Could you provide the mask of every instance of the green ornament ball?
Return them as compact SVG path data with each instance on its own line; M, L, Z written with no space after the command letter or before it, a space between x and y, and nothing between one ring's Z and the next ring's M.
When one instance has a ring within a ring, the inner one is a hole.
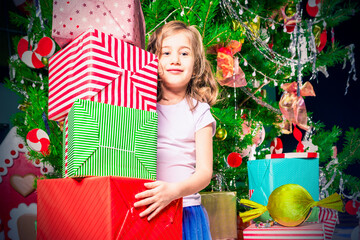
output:
M41 62L46 66L48 66L48 58L44 57L42 57Z

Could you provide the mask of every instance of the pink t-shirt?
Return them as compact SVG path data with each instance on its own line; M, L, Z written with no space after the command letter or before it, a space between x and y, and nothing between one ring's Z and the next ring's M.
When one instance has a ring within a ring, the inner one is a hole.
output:
M186 99L184 99L180 102L173 105L165 105L157 104L158 122L158 135L157 158L157 180L169 182L177 182L185 180L191 176L195 171L196 164L195 133L197 131L211 123L213 127L213 136L216 129L216 122L210 111L210 106L206 103L199 102L195 110L191 112ZM183 198L183 207L189 206L200 205L201 201L200 194L197 193ZM193 99L194 107L197 101Z

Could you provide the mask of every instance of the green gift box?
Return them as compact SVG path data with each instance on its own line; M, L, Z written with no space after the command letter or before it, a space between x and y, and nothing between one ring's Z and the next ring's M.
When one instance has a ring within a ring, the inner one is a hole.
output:
M131 108L122 107L86 100L78 99L73 105L65 121L64 138L64 160L63 171L64 177L97 176L120 176L156 180L157 140L157 113Z

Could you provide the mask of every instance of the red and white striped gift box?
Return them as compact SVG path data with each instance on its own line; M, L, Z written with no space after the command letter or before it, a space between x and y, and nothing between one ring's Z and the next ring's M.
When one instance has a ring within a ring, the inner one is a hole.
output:
M308 239L315 240L324 239L324 235L323 224L319 223L313 223L311 224L305 223L301 225L296 227L286 227L278 225L275 225L269 228L258 228L253 224L251 225L243 231L243 236L245 240L250 239L260 240L273 239Z
M264 157L266 157L266 159L285 158L319 158L319 153L313 152L292 152L288 153L272 154L268 154Z
M321 208L320 206L319 218L319 222L323 223L324 227L325 239L327 240L331 240L337 223L339 223L338 217L338 213L336 210L325 208Z
M116 105L150 111L156 111L157 87L157 73L158 61L157 56L146 51L94 29L89 29L75 39L66 47L55 54L49 61L49 119L59 121L63 121L75 100L78 99L84 99Z

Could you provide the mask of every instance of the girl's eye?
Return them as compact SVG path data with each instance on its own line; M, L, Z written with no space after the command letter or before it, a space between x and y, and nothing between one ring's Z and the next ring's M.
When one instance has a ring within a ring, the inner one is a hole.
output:
M182 53L181 54L181 55L186 56L190 55L189 54L188 52L184 52Z
M170 55L170 52L163 52L162 55Z

